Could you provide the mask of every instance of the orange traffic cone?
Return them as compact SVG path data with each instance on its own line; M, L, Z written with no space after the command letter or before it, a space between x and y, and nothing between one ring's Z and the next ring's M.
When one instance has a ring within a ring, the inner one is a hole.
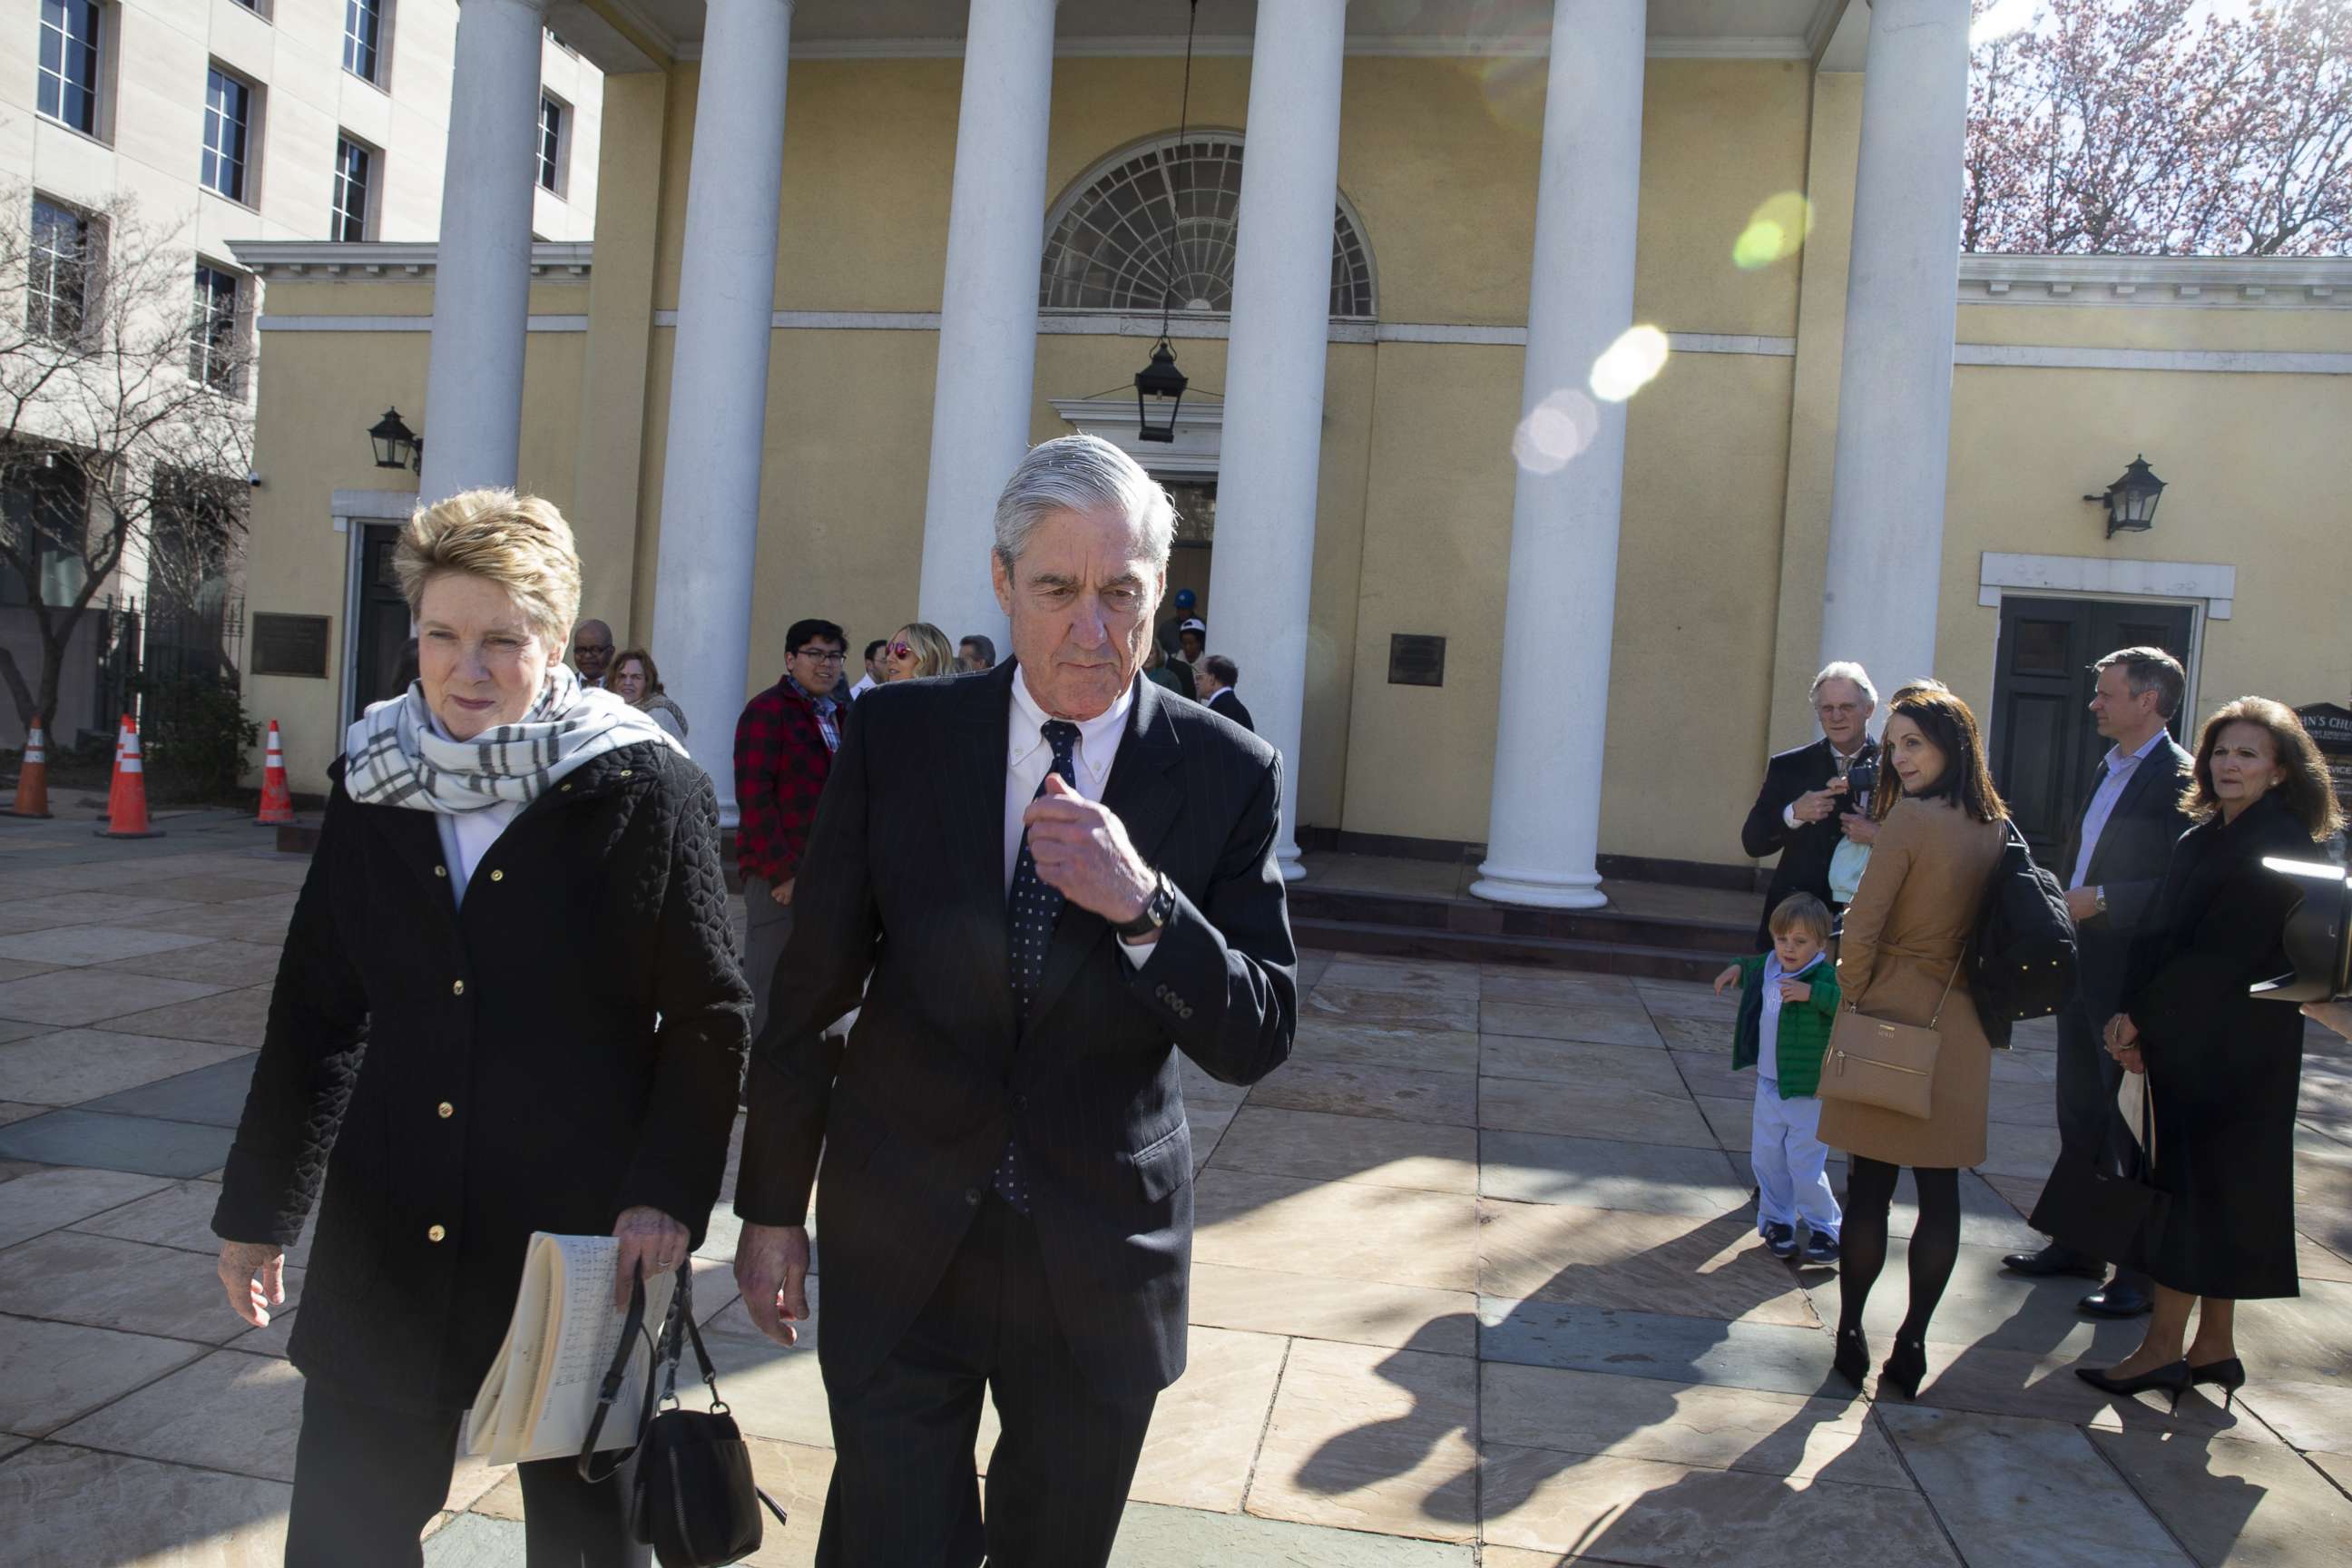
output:
M256 825L268 826L292 823L295 819L282 750L278 722L273 719L269 724L267 740L264 784Z
M97 837L114 838L142 838L163 837L163 833L151 829L143 778L143 765L137 730L130 715L124 715L119 741L118 754L110 793L109 825L97 830Z
M48 807L45 732L41 715L36 715L30 726L23 753L16 799L9 814L18 817L47 819L52 815Z

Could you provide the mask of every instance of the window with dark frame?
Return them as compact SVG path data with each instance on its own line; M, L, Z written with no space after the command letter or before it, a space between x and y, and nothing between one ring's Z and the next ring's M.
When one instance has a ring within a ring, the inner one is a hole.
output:
M88 330L89 270L94 253L92 222L88 215L36 195L33 200L27 272L27 325L32 332L61 342L79 342Z
M6 464L6 482L0 486L0 513L21 554L29 558L36 573L41 602L54 605L70 604L88 576L81 552L87 521L86 485L80 467L61 453L49 458L46 466L19 457ZM21 606L33 603L33 587L13 563L0 560L0 605Z
M562 192L562 139L565 107L551 95L542 94L540 109L539 137L536 162L536 180L539 187L560 195Z
M346 0L342 63L345 69L372 83L380 83L383 0Z
M334 176L333 209L331 217L331 239L341 242L362 242L368 238L368 217L373 171L373 153L370 148L345 136L338 140Z
M37 101L38 112L87 134L98 134L100 8L96 0L42 0Z
M235 273L200 260L195 264L194 309L190 338L190 376L217 391L233 395L239 391L240 280Z
M244 80L213 66L208 73L201 184L230 199L248 202L249 171L248 156L254 89Z

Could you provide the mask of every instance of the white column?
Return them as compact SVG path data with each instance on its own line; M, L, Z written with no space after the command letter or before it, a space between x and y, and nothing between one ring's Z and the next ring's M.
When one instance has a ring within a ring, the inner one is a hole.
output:
M1303 875L1296 837L1296 814L1328 322L1333 212L1336 203L1346 0L1259 0L1253 50L1218 489L1218 522L1208 607L1210 650L1233 656L1245 674L1245 693L1259 734L1281 752L1285 772L1276 852L1286 878Z
M429 353L420 499L429 501L481 486L512 486L517 480L533 207L533 174L545 0L460 0Z
M1934 671L1949 432L1969 65L1969 0L1875 0L1870 17L1836 437L1822 646L1824 659L1859 659L1884 689Z
M1645 44L1645 0L1555 0L1539 172L1522 405L1523 433L1515 493L1487 858L1471 891L1487 900L1546 908L1592 908L1604 904L1597 868L1624 456L1626 405L1589 396L1593 363L1633 323ZM1574 405L1570 420L1538 412L1554 398Z
M654 616L654 643L667 684L688 713L690 752L713 778L724 824L735 824L731 741L746 692L777 254L792 0L709 0L700 70L672 362Z
M1008 624L993 595L987 560L996 497L1030 441L1055 0L972 0L965 51L930 444L919 613L953 639L982 633L1009 653Z

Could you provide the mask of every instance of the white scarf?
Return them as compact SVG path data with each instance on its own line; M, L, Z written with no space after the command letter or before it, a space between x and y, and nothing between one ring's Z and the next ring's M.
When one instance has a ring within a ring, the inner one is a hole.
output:
M504 803L528 804L570 773L596 757L635 743L656 742L685 753L685 749L645 714L608 690L583 687L571 668L552 665L541 697L521 721L488 729L469 741L455 741L439 733L418 681L401 696L371 705L347 732L345 789L361 804L396 805L457 816Z

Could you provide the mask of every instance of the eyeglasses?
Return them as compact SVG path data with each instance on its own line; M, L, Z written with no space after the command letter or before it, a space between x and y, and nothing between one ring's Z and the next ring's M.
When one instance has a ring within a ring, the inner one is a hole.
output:
M794 650L794 657L803 658L820 664L841 663L845 660L845 651L824 649L813 647Z
M914 651L908 644L903 641L892 643L886 651L890 656L896 658L907 658L913 657Z

